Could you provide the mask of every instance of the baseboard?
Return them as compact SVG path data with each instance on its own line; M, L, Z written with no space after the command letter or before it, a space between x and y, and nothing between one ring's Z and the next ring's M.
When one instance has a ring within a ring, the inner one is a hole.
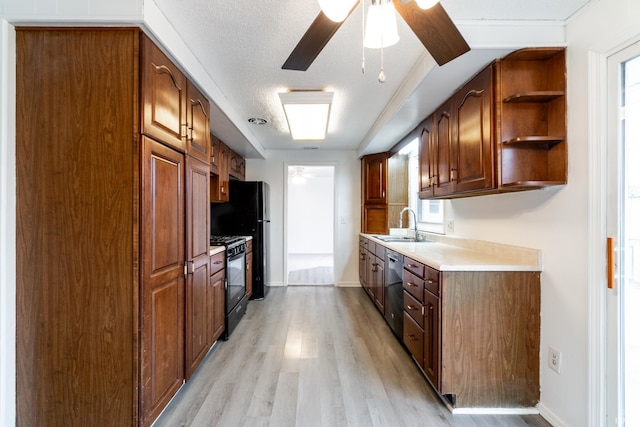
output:
M284 282L271 282L266 285L269 287L283 287L285 286Z
M359 281L341 281L343 282L338 282L337 287L361 287L361 285Z
M538 406L541 416L554 427L570 427L566 423L548 408L544 404L539 404Z
M537 415L540 413L537 407L520 408L480 408L472 407L470 408L454 408L450 411L455 415L461 414L470 415L474 414L477 415Z

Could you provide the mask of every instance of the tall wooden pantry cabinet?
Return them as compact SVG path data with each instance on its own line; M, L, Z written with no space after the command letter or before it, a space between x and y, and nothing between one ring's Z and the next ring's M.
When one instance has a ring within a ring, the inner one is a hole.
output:
M209 102L163 52L137 28L24 28L17 28L17 115L16 120L17 212L17 426L115 426L150 425L197 366L207 348L207 306L200 306L209 286Z

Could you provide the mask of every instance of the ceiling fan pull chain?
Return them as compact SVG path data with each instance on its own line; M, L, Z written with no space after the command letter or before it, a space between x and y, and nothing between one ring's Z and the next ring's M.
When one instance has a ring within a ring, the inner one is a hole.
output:
M380 83L384 83L386 80L386 76L384 72L384 61L383 52L384 48L382 48L380 49L381 53L381 68L380 72L378 76L378 80Z

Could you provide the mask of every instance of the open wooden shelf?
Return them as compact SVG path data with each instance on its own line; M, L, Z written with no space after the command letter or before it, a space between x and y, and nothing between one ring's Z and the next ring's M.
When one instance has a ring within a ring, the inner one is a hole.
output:
M503 145L520 146L526 146L533 147L544 148L548 149L561 142L564 140L564 137L558 136L523 136L519 137L513 138L503 141Z
M565 95L563 91L532 91L530 92L525 92L512 95L508 97L503 100L504 103L542 103L551 101Z

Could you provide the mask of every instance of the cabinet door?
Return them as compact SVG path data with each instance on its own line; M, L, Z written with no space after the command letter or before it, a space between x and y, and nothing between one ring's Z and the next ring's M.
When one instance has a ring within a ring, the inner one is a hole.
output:
M210 277L209 287L207 295L210 307L208 324L209 332L209 341L213 344L222 334L224 330L225 310L225 269L221 269Z
M455 184L456 193L494 188L494 153L491 132L493 96L492 86L493 78L493 67L486 68L457 92L454 98L455 111L454 118L454 137L457 149L457 178Z
M361 225L363 233L372 234L387 234L388 230L387 226L388 210L386 205L364 205L362 208L362 223Z
M363 194L362 196L364 204L385 204L387 201L387 190L386 186L387 182L387 153L380 153L362 157L362 178Z
M216 137L214 135L210 135L211 145L211 160L210 158L211 166L211 172L217 174L219 173L219 158L220 140Z
M424 316L424 350L423 354L424 360L424 364L423 368L425 373L436 390L440 391L440 365L441 345L440 338L441 336L440 299L425 289L424 294L424 307L425 311Z
M433 133L433 116L430 116L423 124L422 130L420 135L419 152L419 168L420 190L419 197L423 199L432 197L434 193L434 184L437 177L437 158L436 139Z
M376 256L375 258L375 268L374 275L375 277L373 287L374 285L374 297L375 303L380 312L384 314L384 261Z
M143 136L142 173L141 239L142 287L141 297L142 313L141 392L141 418L146 426L154 420L181 386L184 380L184 289L185 285L184 268L185 259L184 194L184 155Z
M367 251L367 261L366 284L365 288L367 292L373 301L375 298L374 294L374 290L376 267L376 257L371 253Z
M186 295L186 326L185 335L186 379L190 377L206 354L209 348L207 336L207 290L210 276L209 235L210 208L209 201L209 164L187 156L186 161L186 252L187 266Z
M365 287L367 278L367 252L366 247L361 244L359 250L359 278L362 286Z
M230 150L228 146L221 141L218 155L219 157L219 183L219 201L228 202L229 200L229 166Z
M239 180L245 180L245 159L233 150L230 150L229 167L229 174Z
M184 152L186 148L185 142L187 134L186 98L187 84L187 79L150 39L142 35L142 78L141 82L142 104L142 133Z
M210 106L209 102L195 86L189 83L187 87L187 121L188 125L187 134L187 153L192 156L204 162L209 163L211 154L210 153L211 148L210 135Z
M246 255L246 293L248 298L252 297L253 271L253 252L247 252Z
M452 194L455 190L455 181L457 177L456 153L451 133L452 123L452 118L451 101L447 101L444 105L439 108L434 114L434 121L433 125L434 129L436 161L435 166L437 178L435 179L434 196L440 196Z

